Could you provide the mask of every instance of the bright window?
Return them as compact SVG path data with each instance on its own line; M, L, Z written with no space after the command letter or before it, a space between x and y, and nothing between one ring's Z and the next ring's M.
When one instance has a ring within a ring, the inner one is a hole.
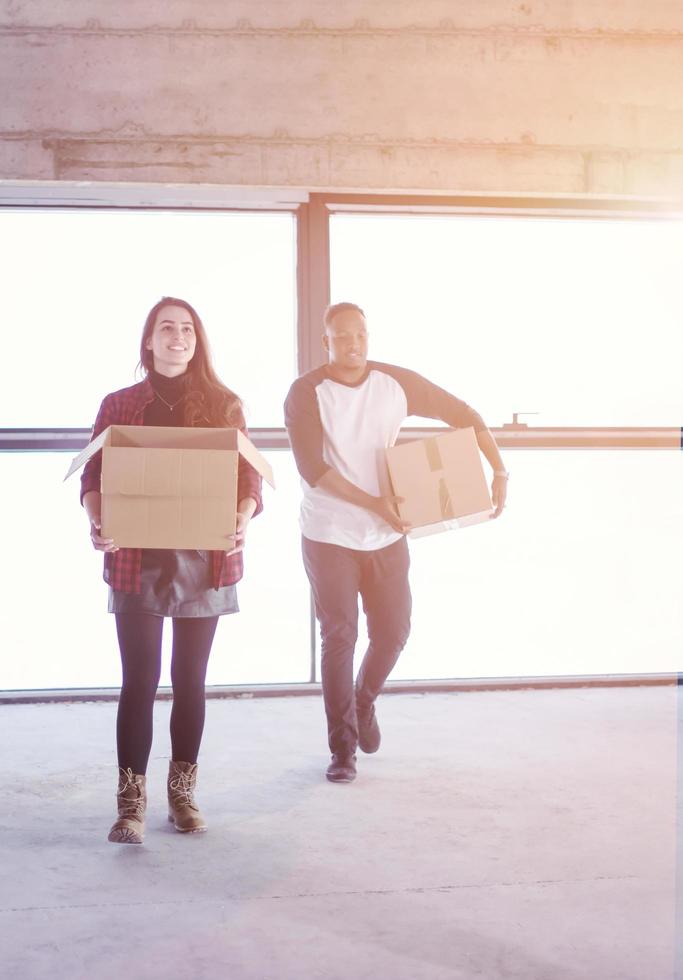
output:
M510 421L513 412L539 412L522 420L536 426L679 426L683 417L680 269L683 265L683 224L656 220L601 220L518 217L337 214L331 218L332 299L356 302L367 311L371 357L413 368L471 403L493 427ZM508 508L500 521L412 542L413 632L393 678L489 677L678 671L681 667L683 620L680 608L681 576L678 546L683 530L683 478L681 454L670 451L514 451L504 454L511 475Z
M0 425L7 428L88 428L92 423L105 393L135 383L141 330L149 308L164 294L186 298L197 308L208 332L218 376L243 397L250 427L281 427L283 398L296 372L296 334L295 225L292 213L113 210L0 209L0 248L3 270L3 299L10 358L0 393ZM70 458L66 453L0 453L0 477L4 489L0 531L6 556L0 575L2 594L0 688L117 687L121 679L113 618L106 613L107 588L101 580L102 556L91 550L84 513L79 505L77 476L62 484ZM246 576L238 590L242 614L221 620L209 668L209 684L308 681L310 671L308 587L300 561L296 515L299 484L288 452L269 453L279 490L265 489L265 512L250 526ZM168 660L171 623L165 628L165 647ZM167 663L161 683L169 683Z
M414 368L471 403L493 427L510 420L513 412L539 412L525 420L536 426L678 426L683 418L683 342L677 286L683 255L683 228L679 222L515 217L338 214L331 218L331 298L354 300L368 312L372 357ZM412 541L413 632L393 679L670 672L679 670L683 636L677 544L683 531L683 456L671 451L514 451L505 453L511 476L509 508L499 522ZM284 397L295 374L295 221L289 213L47 210L0 210L0 242L12 355L0 396L0 417L5 428L89 427L104 393L133 383L143 316L160 295L177 294L195 304L207 327L219 376L244 398L251 427L280 427ZM7 557L2 572L0 688L116 687L119 682L118 652L98 555L90 545L75 478L63 485L68 453L0 453L0 477L4 490L0 530ZM290 453L271 452L279 490L265 489L266 511L250 527L246 577L238 589L242 614L222 619L209 667L210 685L307 681L310 667L309 588L301 565L297 516L300 489ZM164 683L168 683L170 624L166 624Z
M0 247L3 275L3 312L6 335L11 337L11 356L0 391L0 417L3 427L90 427L104 393L135 383L141 331L148 311L164 294L184 298L195 306L207 330L218 375L244 399L249 426L282 425L282 399L295 373L295 221L289 213L178 212L121 210L0 210Z
M683 539L683 459L671 451L516 451L506 457L512 472L508 507L500 520L411 540L412 632L391 679L481 678L679 672L683 662L683 608L680 598L683 581L678 543ZM357 656L362 657L365 643L360 639Z
M372 358L413 368L474 405L492 427L510 421L513 412L538 412L524 420L536 426L614 426L679 425L683 416L683 340L680 271L683 266L683 223L658 220L601 220L528 217L341 215L331 218L332 299L356 301L368 314Z

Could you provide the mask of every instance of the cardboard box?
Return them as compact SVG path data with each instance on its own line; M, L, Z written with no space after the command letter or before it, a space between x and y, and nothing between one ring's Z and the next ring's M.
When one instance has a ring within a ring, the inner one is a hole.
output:
M489 520L493 510L489 489L482 465L480 453L473 427L448 431L441 435L399 444L385 451L394 494L405 498L399 509L402 518L414 527L409 536L418 537Z
M236 524L238 460L241 454L274 488L272 468L249 440L237 429L113 425L106 429L73 460L65 479L87 462L98 450L102 449L102 536L112 538L119 547L215 550L230 550L228 535L234 533Z

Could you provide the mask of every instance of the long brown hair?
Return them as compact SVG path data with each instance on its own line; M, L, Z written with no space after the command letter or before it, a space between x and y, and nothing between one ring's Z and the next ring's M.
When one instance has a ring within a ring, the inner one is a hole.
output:
M186 310L192 318L196 340L195 351L184 376L186 393L184 405L183 422L185 426L236 427L243 428L245 423L241 399L221 382L214 371L207 335L198 313L187 301L166 295L154 305L147 315L140 344L140 365L147 375L153 367L153 353L145 346L151 336L160 311L167 306L178 306Z

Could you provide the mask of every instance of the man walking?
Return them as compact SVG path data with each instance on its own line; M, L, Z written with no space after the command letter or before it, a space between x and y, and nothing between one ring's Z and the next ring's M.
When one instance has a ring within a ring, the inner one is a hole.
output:
M374 703L407 640L410 629L411 597L408 580L409 556L405 534L409 529L398 515L397 499L383 491L384 450L393 445L405 417L413 415L442 420L454 428L473 426L479 447L494 470L492 489L495 518L501 513L505 502L508 475L494 440L482 419L470 406L411 370L368 360L368 333L365 315L358 305L346 302L330 306L325 313L323 342L329 362L293 382L285 403L285 419L295 460L303 482L301 514L303 561L312 589L322 637L322 685L332 759L325 776L333 782L351 782L356 776L356 745L368 754L377 751L381 742ZM353 686L353 657L357 638L359 593L367 621L369 645Z

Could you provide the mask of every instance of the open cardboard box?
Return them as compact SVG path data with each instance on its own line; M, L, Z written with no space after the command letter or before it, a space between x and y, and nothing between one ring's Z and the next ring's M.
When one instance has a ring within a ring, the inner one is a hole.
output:
M111 425L91 442L72 462L65 479L70 476L98 451L102 449L102 536L112 538L119 547L174 549L229 550L232 545L227 536L235 532L236 523L238 461L240 454L274 487L273 472L267 461L238 429Z
M445 431L443 435L402 443L386 450L386 458L394 494L403 497L404 501L399 507L400 516L413 527L410 536L417 537L487 521L493 512L492 503L474 430L469 427Z

